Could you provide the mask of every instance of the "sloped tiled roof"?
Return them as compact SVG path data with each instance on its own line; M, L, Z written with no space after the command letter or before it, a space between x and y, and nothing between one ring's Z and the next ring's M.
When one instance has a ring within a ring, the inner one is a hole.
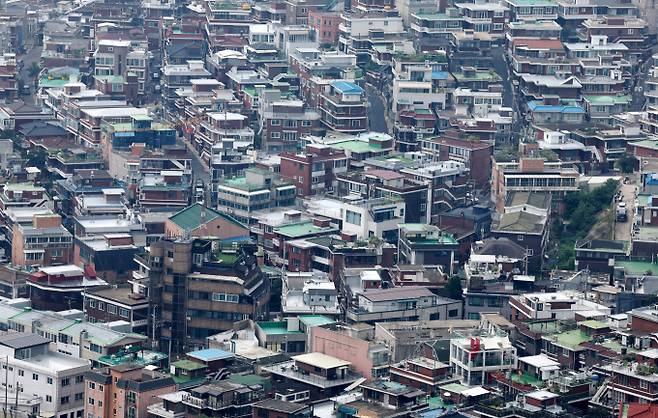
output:
M193 230L199 227L203 224L207 223L219 217L226 219L226 220L244 228L247 228L238 221L227 215L210 208L204 206L199 203L196 203L188 207L171 216L169 219L184 230ZM202 222L202 212L204 212L205 220Z

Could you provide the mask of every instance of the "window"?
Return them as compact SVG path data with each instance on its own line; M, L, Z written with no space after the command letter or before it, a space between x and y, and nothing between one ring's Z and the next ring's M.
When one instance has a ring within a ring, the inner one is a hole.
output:
M50 395L46 395L46 402L52 402L52 397Z
M47 383L49 384L53 384L53 379L51 377L47 377Z
M448 310L448 317L452 318L457 316L458 314L458 309Z
M213 301L226 302L238 303L239 301L239 295L233 294L217 293L213 293L212 295L212 299Z
M303 120L302 123L302 127L310 127L311 125L311 121L307 120Z
M95 382L89 382L88 384L88 388L94 390L95 388Z
M119 316L123 317L124 318L128 318L129 316L129 310L124 308L119 308Z
M94 405L95 403L95 402L94 398L90 397L89 399L88 397L88 404L90 405Z
M63 404L68 404L70 400L70 398L69 396L65 396L60 398L60 404L65 405Z
M104 388L102 384L101 386L99 383L98 388L98 390L101 392L103 392Z
M75 380L76 384L79 384L84 382L84 375L79 375L77 376L76 376Z
M280 139L281 135L281 133L279 132L272 132L270 135L271 139Z
M108 304L107 307L107 312L111 314L116 314L117 312L117 307L114 305Z
M68 378L66 378L61 380L61 386L66 386L70 385L70 379Z
M80 401L84 399L84 393L82 392L80 393L76 393L74 397L75 401Z
M522 241L524 240L524 236L522 235L518 235L517 237L517 241Z
M33 373L32 378L33 380L38 381L39 379L39 375L35 373Z
M279 126L281 125L281 121L278 119L272 119L270 122L270 126Z
M24 376L24 371L22 370L18 370L18 375L20 376Z
M361 225L361 214L359 213L348 210L346 210L346 217L345 222L355 225Z
M98 304L98 310L103 311L105 310L105 303L99 301Z
M96 300L92 299L90 299L89 302L89 306L92 308L96 308Z

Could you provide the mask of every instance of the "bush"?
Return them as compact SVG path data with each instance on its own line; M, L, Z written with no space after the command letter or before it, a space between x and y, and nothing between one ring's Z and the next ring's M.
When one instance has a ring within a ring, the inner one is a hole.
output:
M639 166L639 162L637 158L631 155L626 155L617 160L615 165L617 169L618 169L623 173L631 173L636 170Z
M574 268L575 253L575 241L585 238L591 229L596 224L598 214L609 207L618 187L618 183L613 180L608 180L605 184L595 189L588 192L581 191L567 194L563 200L565 207L565 212L563 217L564 225L560 222L553 228L554 237L559 243L557 248L556 261L559 268L566 269L570 269Z

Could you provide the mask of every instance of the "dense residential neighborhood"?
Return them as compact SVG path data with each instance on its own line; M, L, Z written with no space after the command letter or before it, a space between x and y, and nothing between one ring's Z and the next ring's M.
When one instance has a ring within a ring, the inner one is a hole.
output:
M656 418L658 409L658 5L645 0L0 0L0 403L4 417L71 418Z

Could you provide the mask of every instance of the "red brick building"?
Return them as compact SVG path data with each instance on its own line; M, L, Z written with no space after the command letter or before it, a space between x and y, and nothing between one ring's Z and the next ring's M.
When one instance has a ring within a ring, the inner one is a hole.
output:
M298 196L308 196L317 194L321 194L328 191L332 191L335 185L337 173L343 173L347 171L348 159L344 151L333 149L327 146L319 144L307 145L305 152L298 153L286 152L280 154L281 160L281 176L293 182L297 189Z
M341 21L340 13L336 12L309 11L308 18L308 23L316 32L318 40L321 44L328 44L335 45L338 40L339 32L338 27Z
M440 137L430 140L424 141L424 151L429 151L441 161L454 161L463 162L469 170L469 178L474 181L477 187L481 187L486 185L490 182L492 165L491 160L491 156L493 152L493 147L491 143L448 137Z

